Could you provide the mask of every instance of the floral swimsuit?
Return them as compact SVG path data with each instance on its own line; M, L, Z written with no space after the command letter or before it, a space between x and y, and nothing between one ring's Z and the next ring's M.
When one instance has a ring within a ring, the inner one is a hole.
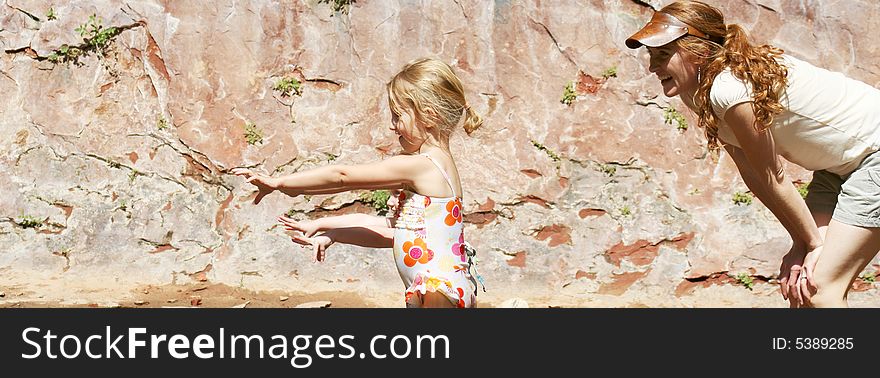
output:
M405 190L400 193L394 233L393 255L400 275L406 287L405 300L408 307L421 307L422 299L426 292L440 292L459 308L474 307L476 302L476 284L469 271L469 266L464 246L461 199L456 195L454 186L446 173L430 155L422 154L430 159L443 175L453 192L454 197L431 197Z

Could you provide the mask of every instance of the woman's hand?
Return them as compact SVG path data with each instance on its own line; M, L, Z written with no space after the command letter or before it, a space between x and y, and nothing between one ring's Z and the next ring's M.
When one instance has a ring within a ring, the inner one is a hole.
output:
M783 257L780 269L779 280L781 293L784 299L790 301L790 308L797 308L803 306L803 300L800 289L800 282L803 269L805 254L805 249L801 244L796 242L788 253Z
M823 247L819 245L819 247L807 253L804 261L802 274L807 278L802 278L799 282L799 288L802 296L807 304L809 303L812 297L817 291L818 288L814 280L813 274L818 260L822 252Z
M262 198L276 190L279 184L278 179L276 179L266 175L256 173L247 168L235 168L230 171L231 174L244 177L247 182L257 186L258 192L253 202L254 205L259 204Z
M287 231L297 231L302 233L306 238L310 238L314 236L319 230L318 225L313 221L297 221L291 218L281 215L277 219Z

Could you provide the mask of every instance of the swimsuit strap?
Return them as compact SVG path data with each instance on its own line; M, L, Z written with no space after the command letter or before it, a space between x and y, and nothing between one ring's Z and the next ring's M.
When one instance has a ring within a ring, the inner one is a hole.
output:
M446 180L452 191L454 196L457 197L457 195L454 187L449 177L445 171L434 158L429 155L423 152L422 156L425 156L430 159L433 164L438 168L443 176Z

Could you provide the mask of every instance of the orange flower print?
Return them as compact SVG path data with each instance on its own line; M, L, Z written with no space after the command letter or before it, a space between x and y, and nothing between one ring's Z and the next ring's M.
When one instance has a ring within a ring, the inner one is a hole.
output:
M424 199L424 207L427 208L430 206L431 202L431 201L430 197L425 196Z
M465 308L465 302L463 299L464 293L463 289L459 287L457 289L459 296L459 300L457 306L459 308Z
M403 250L406 254L404 257L404 264L408 267L412 267L417 263L427 264L434 257L434 252L428 249L426 244L422 238L416 238L413 242L407 241L403 244Z
M456 199L447 203L446 208L448 213L444 220L446 225L452 226L458 223L462 222L462 216L461 203L459 199Z

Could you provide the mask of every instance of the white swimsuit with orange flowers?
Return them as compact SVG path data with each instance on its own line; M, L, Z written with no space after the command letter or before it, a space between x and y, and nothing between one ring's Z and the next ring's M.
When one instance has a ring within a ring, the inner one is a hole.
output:
M424 196L410 191L404 191L400 193L394 233L393 255L400 275L406 287L405 300L408 307L421 307L422 297L428 291L442 293L454 304L461 308L474 307L476 302L476 284L468 269L469 265L464 246L461 199L456 195L454 186L446 173L430 155L422 154L430 159L443 175L453 192L454 197L445 198Z

